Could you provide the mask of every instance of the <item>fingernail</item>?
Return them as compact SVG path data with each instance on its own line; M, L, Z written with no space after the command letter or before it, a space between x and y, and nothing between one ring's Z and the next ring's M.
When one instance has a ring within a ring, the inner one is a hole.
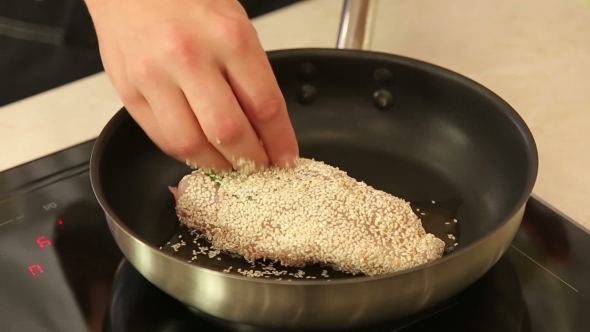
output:
M247 174L251 174L260 170L259 168L253 160L241 157L236 162L236 170L242 173Z
M193 169L197 169L199 167L196 165L197 164L192 162L188 159L185 160L186 165Z
M297 165L298 157L291 154L287 154L280 158L276 165L281 168L289 168L294 167Z

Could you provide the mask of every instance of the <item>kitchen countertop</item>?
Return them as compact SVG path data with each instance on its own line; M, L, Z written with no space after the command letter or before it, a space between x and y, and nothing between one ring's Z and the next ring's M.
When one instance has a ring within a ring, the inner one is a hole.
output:
M508 101L523 117L533 132L540 153L540 170L534 193L586 227L590 229L590 209L583 208L590 195L590 135L590 39L590 0L456 0L450 1L428 0L379 0L372 50L398 54L423 60L454 70L483 84ZM109 119L122 105L114 89L105 74L101 73L0 108L0 150L5 151L0 157L0 170L4 170L96 137ZM342 2L334 0L309 0L256 19L253 23L266 50L305 47L334 47L337 34Z

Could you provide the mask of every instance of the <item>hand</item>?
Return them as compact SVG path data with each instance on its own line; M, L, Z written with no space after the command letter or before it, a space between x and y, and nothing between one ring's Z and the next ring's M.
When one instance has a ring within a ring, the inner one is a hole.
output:
M259 168L273 164L283 168L292 164L299 153L295 135L286 109L286 105L265 53L243 7L235 0L86 0L95 25L105 70L130 114L155 144L168 154L193 166L220 171L239 169L240 160L252 160Z

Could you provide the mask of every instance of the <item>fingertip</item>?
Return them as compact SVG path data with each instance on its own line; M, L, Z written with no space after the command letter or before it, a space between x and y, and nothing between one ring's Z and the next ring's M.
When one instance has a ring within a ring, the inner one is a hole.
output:
M267 169L270 163L268 156L264 153L264 149L262 154L257 156L258 157L253 159L246 157L231 157L231 163L236 171L247 174L249 174Z
M288 153L287 153L278 158L276 162L274 163L276 167L287 169L295 167L299 158L298 154Z
M267 139L265 146L273 165L280 168L290 168L295 166L300 156L298 143L293 131L290 127L291 131L290 136L287 131L282 131L282 134L270 141Z
M232 169L232 165L220 155L210 153L206 155L200 154L199 156L191 158L186 158L184 161L186 165L193 169L199 169L203 170L207 172L218 173L230 172Z

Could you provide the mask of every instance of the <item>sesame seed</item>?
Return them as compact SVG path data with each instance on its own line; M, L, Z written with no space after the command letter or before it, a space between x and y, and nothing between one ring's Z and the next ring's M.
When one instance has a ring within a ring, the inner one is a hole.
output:
M207 239L212 245L194 251L193 256L204 255L212 259L222 252L240 255L251 264L250 270L237 269L237 273L249 277L272 277L288 275L294 279L317 279L317 275L308 275L302 270L289 273L285 270L277 270L273 264L280 262L278 266L301 268L309 264L321 263L334 269L351 275L364 274L369 276L398 271L430 262L441 257L445 248L444 242L425 231L420 220L406 201L351 178L342 170L312 159L299 158L293 167L286 169L271 167L261 170L248 160L237 158L238 171L216 175L198 169L183 178L179 187L184 188L176 205L177 214L182 224L190 229L193 236ZM327 269L318 277L329 278Z

